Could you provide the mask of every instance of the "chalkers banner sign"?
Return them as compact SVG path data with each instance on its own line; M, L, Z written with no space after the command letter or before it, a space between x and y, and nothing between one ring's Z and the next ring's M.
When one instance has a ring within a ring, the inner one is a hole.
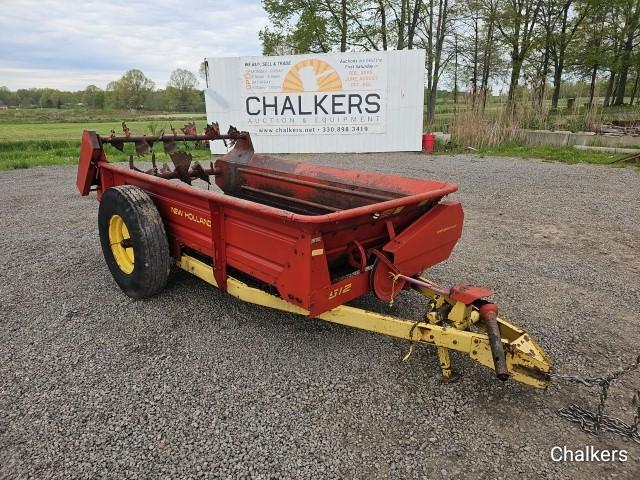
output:
M262 57L206 58L208 69L206 101L208 121L217 121L224 131L230 125L250 132L256 151L265 153L362 152L416 150L421 148L424 90L424 50L405 50L401 51L359 52ZM216 142L213 147L215 153L223 153L225 147Z
M243 59L242 72L242 90L245 124L249 126L249 131L264 135L347 134L380 133L385 131L387 68L386 55L373 53L350 53L319 57L314 55L302 56L250 58Z

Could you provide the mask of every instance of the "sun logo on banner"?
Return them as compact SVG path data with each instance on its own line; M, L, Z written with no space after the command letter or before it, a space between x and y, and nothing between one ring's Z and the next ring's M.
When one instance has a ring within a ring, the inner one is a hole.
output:
M283 84L283 92L298 92L323 91L325 92L342 90L342 81L340 77L333 67L323 60L315 59L307 59L299 62L294 65L285 76Z

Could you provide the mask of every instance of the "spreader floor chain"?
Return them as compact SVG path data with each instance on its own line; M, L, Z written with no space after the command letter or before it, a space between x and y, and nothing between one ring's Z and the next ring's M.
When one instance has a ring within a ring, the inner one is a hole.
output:
M490 340L486 333L486 328L476 307L450 298L424 286L419 286L415 290L431 300L432 308L425 316L425 320L418 322L343 305L321 314L316 318L337 324L361 329L422 344L437 346L443 377L449 379L452 375L450 351L454 350L467 354L474 360L491 369L495 369ZM504 350L508 374L512 379L537 388L546 388L551 364L549 359L527 333L498 316L497 321L501 336L500 340ZM301 315L308 316L309 312L263 290L249 286L233 277L227 277L227 292L242 301ZM182 255L177 261L177 266L218 288L212 266L188 255ZM449 310L448 318L440 318L443 310ZM477 327L481 332L468 331L472 326ZM429 284L428 280L420 278L421 283Z

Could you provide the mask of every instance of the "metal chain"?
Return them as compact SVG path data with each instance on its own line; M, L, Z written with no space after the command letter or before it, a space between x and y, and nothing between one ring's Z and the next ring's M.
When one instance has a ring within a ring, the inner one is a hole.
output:
M414 322L409 332L409 347L402 359L403 362L405 362L411 358L414 348L415 342L413 338L414 331L419 324L425 322L422 318ZM432 311L435 307L433 301L430 301L425 316Z
M632 432L636 437L639 435L640 421L640 390L636 390L636 391L632 400L632 405L636 407L636 411L634 417L634 423L632 428Z
M639 354L631 364L605 377L596 377L586 378L578 375L550 374L550 378L571 383L577 383L589 387L600 387L599 403L594 413L575 404L570 405L559 410L558 415L569 420L580 424L581 430L597 436L601 431L609 431L630 439L640 444L640 389L635 392L632 403L635 408L634 421L631 425L626 423L619 419L605 415L604 411L611 383L631 371L637 369L640 364L640 356Z

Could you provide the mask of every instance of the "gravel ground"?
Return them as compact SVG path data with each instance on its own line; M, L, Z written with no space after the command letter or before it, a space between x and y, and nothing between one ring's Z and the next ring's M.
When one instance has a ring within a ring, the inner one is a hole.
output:
M555 414L557 409L572 402L592 407L596 393L586 387L556 384L543 393L513 382L501 385L488 370L454 353L454 366L461 375L456 383L441 382L434 349L421 347L409 362L400 362L407 342L243 304L182 272L174 272L164 294L138 302L124 296L113 281L102 258L97 231L97 203L94 197L82 198L76 193L74 166L0 172L0 477L5 478L245 478L554 478L640 478L640 446L609 433L593 438ZM558 371L600 375L629 363L639 349L640 259L640 174L635 170L473 156L429 157L413 154L303 156L306 161L458 182L466 213L465 232L451 259L428 273L439 282L472 281L494 288L505 316L528 330L554 360ZM626 463L555 463L549 457L555 445L571 448L626 449L630 458ZM640 384L640 374L634 372L611 389L608 413L631 422L631 391ZM365 297L356 304L415 318L425 305L416 295L405 294L390 308Z

